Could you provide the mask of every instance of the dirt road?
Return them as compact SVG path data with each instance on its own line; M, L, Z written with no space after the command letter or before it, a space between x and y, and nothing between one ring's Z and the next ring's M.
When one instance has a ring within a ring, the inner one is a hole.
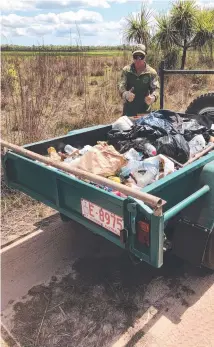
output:
M107 241L92 234L84 228L72 222L63 224L57 214L38 227L37 231L2 249L2 312L3 336L7 346L38 347L98 347L109 346L120 347L125 346L164 347L214 347L214 275L194 268L177 259L166 257L164 266L160 269L155 269L144 263L138 265L134 265L127 254Z

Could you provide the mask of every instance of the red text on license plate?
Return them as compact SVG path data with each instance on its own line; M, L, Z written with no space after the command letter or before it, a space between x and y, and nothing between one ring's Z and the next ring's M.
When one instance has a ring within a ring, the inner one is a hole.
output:
M120 231L124 228L124 225L123 218L91 202L87 200L81 198L82 215L88 219L101 226L109 230L117 235L120 235Z

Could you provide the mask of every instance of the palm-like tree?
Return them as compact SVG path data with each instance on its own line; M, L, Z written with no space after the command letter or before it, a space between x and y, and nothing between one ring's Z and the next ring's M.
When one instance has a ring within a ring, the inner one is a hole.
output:
M198 13L198 30L193 41L193 45L196 47L194 48L206 46L210 49L210 56L213 60L213 56L214 36L214 10L212 9L206 9L208 10L203 10Z
M144 44L145 44L147 47L151 37L150 25L150 21L152 17L152 11L149 9L144 5L141 9L140 13L134 14L129 15L126 19L126 26L124 32L124 37L127 42L131 43Z
M212 15L206 17L207 19L205 20L204 16L197 6L195 0L179 0L173 5L169 15L157 18L157 24L158 28L156 36L156 39L161 48L169 50L175 45L183 49L181 65L181 69L184 69L186 58L187 50L191 47L197 48L201 47L206 44L209 40L212 41L213 39L213 19Z
M175 34L175 30L173 27L172 22L170 17L166 15L163 15L156 18L158 30L154 38L155 41L157 45L158 46L164 51L168 51L175 45L174 38Z

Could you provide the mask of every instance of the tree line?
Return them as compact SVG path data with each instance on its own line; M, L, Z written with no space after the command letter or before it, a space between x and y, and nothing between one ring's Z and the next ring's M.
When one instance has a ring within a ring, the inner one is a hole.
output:
M77 46L71 45L73 46L67 45L34 45L30 46L20 45L15 45L3 44L5 45L1 45L1 51L23 51L36 52L40 51L47 52L77 52L98 51L108 51L119 50L117 51L128 50L132 48L128 45L107 46Z

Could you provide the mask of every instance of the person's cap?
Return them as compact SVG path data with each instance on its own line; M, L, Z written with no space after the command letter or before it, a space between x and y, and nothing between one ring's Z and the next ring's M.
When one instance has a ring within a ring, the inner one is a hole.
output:
M141 54L145 56L146 54L146 49L145 45L141 44L139 44L135 46L134 47L132 51L132 55L139 54Z

